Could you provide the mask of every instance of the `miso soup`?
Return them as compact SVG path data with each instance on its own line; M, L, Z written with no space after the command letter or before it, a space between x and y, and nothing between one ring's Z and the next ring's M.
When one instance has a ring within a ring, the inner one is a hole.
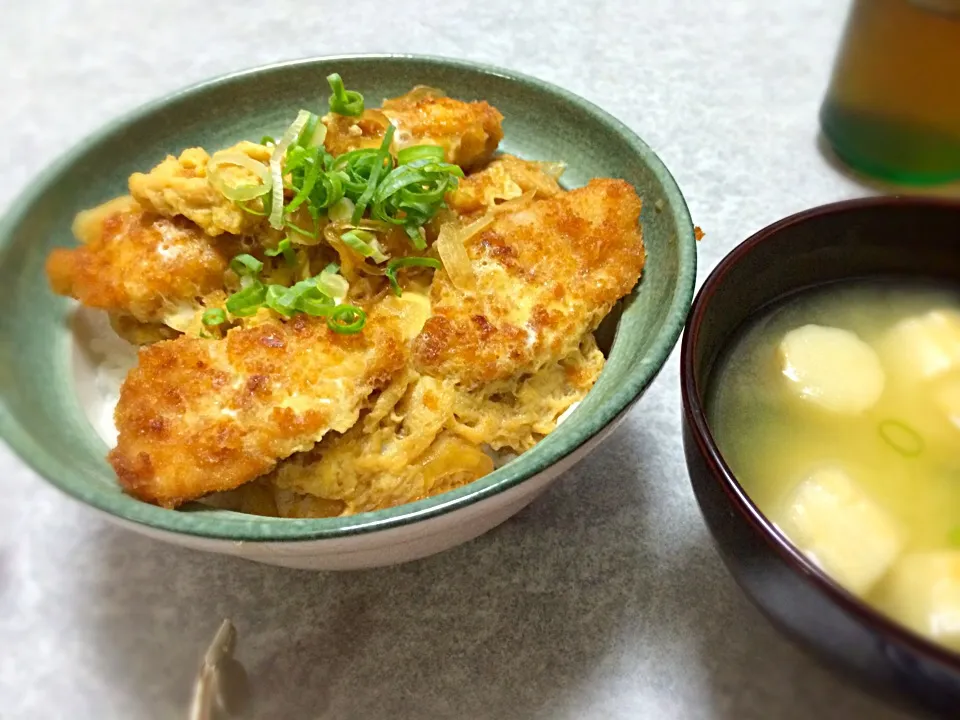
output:
M727 463L756 504L800 550L847 589L914 630L950 648L960 650L960 288L875 281L832 284L798 293L751 320L732 344L714 374L707 405L711 429Z

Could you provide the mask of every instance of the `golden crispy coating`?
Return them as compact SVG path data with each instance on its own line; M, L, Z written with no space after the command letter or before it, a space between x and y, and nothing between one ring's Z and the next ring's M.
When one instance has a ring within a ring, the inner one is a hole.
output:
M422 92L416 89L407 94L383 103L382 111L397 129L395 143L397 149L419 144L435 144L444 147L447 161L469 168L485 163L496 150L503 135L501 124L503 115L485 101L467 102Z
M518 452L526 451L555 428L559 418L589 391L603 368L604 360L591 335L587 335L579 349L522 381L503 381L472 391L409 371L402 373L380 395L370 412L345 434L330 433L310 451L289 458L261 480L207 500L217 506L251 513L292 517L330 517L374 510L410 502L461 486L493 471L495 463L482 447Z
M221 287L229 258L238 251L237 239L227 235L213 240L187 221L146 214L130 198L121 198L79 215L74 227L75 233L85 244L73 249L55 249L47 258L46 271L53 290L58 293L76 298L85 305L118 314L131 316L140 322L162 323L181 304L193 304L196 298Z
M485 163L496 149L503 135L501 126L502 115L486 102L467 102L416 89L405 95L384 102L381 110L366 110L360 118L349 118L332 114L325 117L324 122L328 131L324 146L334 155L360 148L379 146L390 123L397 128L391 148L394 153L406 147L422 144L440 145L444 148L447 161L469 168Z
M328 130L324 142L327 151L336 156L357 149L379 147L383 139L389 120L381 111L374 109L366 109L360 117L345 116L331 113L321 119Z
M115 417L119 434L117 447L108 456L124 488L140 499L170 507L214 491L233 489L271 470L281 458L309 449L329 431L346 432L356 421L362 406L373 391L386 386L408 359L398 324L394 317L373 312L362 334L340 335L329 330L324 320L300 315L288 322L271 322L254 327L230 330L224 340L208 340L184 336L141 349L138 365L123 383Z
M448 194L446 200L449 208L461 215L468 215L488 210L505 201L521 197L525 193L533 192L537 198L546 198L555 196L563 192L556 179L546 170L555 168L555 164L526 161L511 155L500 155L485 167L461 180L456 190Z
M639 223L641 203L633 188L623 180L592 180L587 186L497 217L492 224L466 241L466 248L476 279L476 292L464 292L455 287L445 272L437 272L431 290L433 314L414 343L414 366L424 374L453 379L468 388L534 371L572 352L586 333L592 332L617 300L631 291L641 272L645 258Z
M210 157L202 148L192 148L183 151L179 157L169 156L148 173L134 173L129 180L129 192L145 208L167 217L182 216L191 220L212 237L223 233L243 234L251 232L263 223L263 218L245 211L215 188L208 179L207 168ZM220 171L228 185L256 184L260 181L249 170L233 165L222 165ZM241 153L266 164L272 152L264 146L248 142L242 142L224 151Z

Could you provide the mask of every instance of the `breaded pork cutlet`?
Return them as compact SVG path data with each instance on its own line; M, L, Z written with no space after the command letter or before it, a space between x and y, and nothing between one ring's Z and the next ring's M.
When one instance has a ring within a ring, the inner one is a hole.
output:
M468 169L484 163L492 156L503 136L501 124L502 114L486 102L467 102L416 89L405 95L385 101L380 109L368 109L358 118L330 114L324 119L328 132L325 142L328 151L336 155L355 149L379 146L390 123L397 127L391 148L394 153L407 147L422 144L443 146L446 161Z
M476 288L464 291L454 285L444 269L435 273L431 290L433 313L413 342L412 368L395 380L364 419L344 434L330 434L312 450L280 464L268 480L228 498L234 507L265 507L264 513L290 516L355 513L409 502L464 484L490 472L494 466L484 453L484 446L523 452L555 428L559 417L590 390L603 368L603 358L590 334L616 301L632 289L645 261L638 221L640 201L632 187L622 181L600 180L580 189L508 210L465 243Z
M180 218L171 219L144 212L131 198L121 198L80 214L74 225L75 235L83 244L75 248L57 248L47 258L46 269L53 291L75 298L88 307L106 310L113 314L128 315L143 323L162 323L184 303L194 303L195 299L223 287L223 277L231 257L241 251L238 239L232 236L209 237L193 224Z
M344 335L331 331L323 319L299 315L287 322L274 321L253 327L232 329L224 339L205 339L186 336L154 344L139 351L139 362L123 383L115 415L119 441L108 457L124 488L139 499L170 507L212 492L235 488L271 470L282 458L309 449L329 431L345 432L357 421L362 406L375 391L386 386L408 358L397 319L373 312L362 334Z
M467 388L532 372L573 352L585 334L593 331L617 300L630 292L640 275L646 257L638 221L642 203L631 185L621 180L596 179L584 187L537 202L519 210L497 216L489 226L465 241L476 288L466 291L455 286L447 272L437 272L430 293L432 315L413 344L413 366L423 374L448 378Z

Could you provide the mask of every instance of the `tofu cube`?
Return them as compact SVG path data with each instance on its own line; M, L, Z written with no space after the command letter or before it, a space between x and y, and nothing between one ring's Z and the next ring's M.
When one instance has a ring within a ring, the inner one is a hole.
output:
M875 598L879 607L892 617L915 631L949 647L960 650L960 551L948 550L936 552L917 553L904 556L893 568L876 590Z
M907 381L932 380L954 370L960 369L960 312L938 308L925 314L904 319L892 327L884 341L884 346L893 362L895 372Z
M862 490L844 471L837 468L825 468L814 473L801 482L788 499L781 529L805 554L840 584L854 594L861 595L869 591L889 569L903 549L906 538L898 523Z
M838 328L809 324L787 332L779 344L778 353L781 373L793 393L803 401L833 413L857 415L871 408L881 397L885 384L885 374L877 353L854 333Z

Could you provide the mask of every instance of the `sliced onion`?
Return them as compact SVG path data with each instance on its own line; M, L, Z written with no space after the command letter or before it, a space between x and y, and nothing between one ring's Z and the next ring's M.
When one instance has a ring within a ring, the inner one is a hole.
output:
M567 167L566 163L562 162L553 162L546 161L542 162L535 162L534 164L539 167L540 170L555 180L559 180L565 171Z
M309 120L311 113L306 110L300 110L295 120L287 129L274 149L269 162L271 175L273 183L272 190L272 205L269 219L270 225L276 229L281 229L283 225L283 213L284 209L282 163L289 145L298 137Z
M495 216L489 213L459 230L458 237L460 243L464 244L476 234L480 232L494 222Z
M476 287L476 278L460 233L454 223L445 223L440 229L437 240L434 244L446 271L454 286L463 291L473 291Z
M488 216L493 216L517 211L526 207L532 202L536 194L536 189L531 189L520 196L511 199L498 205L491 207L488 211Z
M325 269L319 275L316 283L319 290L335 300L343 300L346 296L349 289L349 283L345 278L337 273L331 272Z
M209 182L223 195L232 201L239 202L247 201L264 195L270 192L273 183L270 169L263 163L256 160L241 152L235 151L222 151L214 154L207 163L206 171ZM234 186L227 184L220 172L220 168L226 165L232 165L242 167L260 178L262 184L243 184Z

